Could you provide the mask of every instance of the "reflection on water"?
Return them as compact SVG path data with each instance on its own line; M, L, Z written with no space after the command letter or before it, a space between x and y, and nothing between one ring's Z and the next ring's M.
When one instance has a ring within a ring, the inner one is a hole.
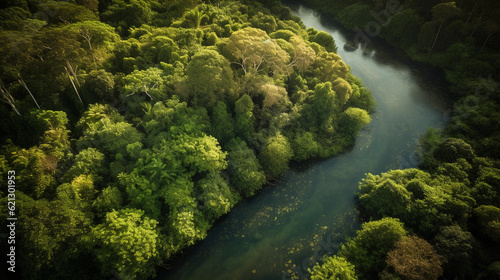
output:
M301 18L306 26L325 31L333 35L339 48L338 52L342 59L352 67L353 74L361 78L367 88L371 90L378 105L371 124L359 135L352 150L338 157L316 163L311 167L288 172L276 186L267 188L255 197L240 204L214 226L205 240L196 245L174 264L174 269L160 272L157 279L287 279L288 271L308 268L308 258L312 256L321 257L324 253L336 250L343 236L350 234L359 226L354 222L354 196L359 182L366 173L380 173L390 169L415 166L410 159L418 138L431 126L438 127L443 126L444 103L440 101L439 84L423 74L429 70L416 67L407 61L395 59L393 50L373 43L369 54L362 54L366 50L344 51L347 34L334 25L322 22L318 14L303 7L297 7L294 13Z

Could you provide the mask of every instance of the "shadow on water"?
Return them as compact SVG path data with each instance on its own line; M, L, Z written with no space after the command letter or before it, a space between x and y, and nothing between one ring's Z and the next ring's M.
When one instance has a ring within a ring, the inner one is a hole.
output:
M363 80L365 86L371 90L378 105L371 124L357 136L356 141L351 150L334 158L299 165L284 176L276 186L266 188L253 198L240 203L227 215L218 221L208 234L207 238L191 248L172 265L172 269L158 272L157 279L188 279L192 280L205 279L287 279L287 271L293 269L307 273L308 257L321 255L335 250L346 235L351 235L359 225L355 221L355 194L360 180L368 173L380 173L392 169L414 167L417 163L411 160L417 141L429 127L442 127L444 123L444 112L447 104L443 98L443 83L435 76L428 77L429 70L399 57L386 45L374 43L370 54L365 55L361 49L346 52L342 47L352 34L329 22L322 21L319 14L301 6L295 6L292 11L303 20L305 25L332 34L337 42L339 54L345 62L351 66L353 74Z

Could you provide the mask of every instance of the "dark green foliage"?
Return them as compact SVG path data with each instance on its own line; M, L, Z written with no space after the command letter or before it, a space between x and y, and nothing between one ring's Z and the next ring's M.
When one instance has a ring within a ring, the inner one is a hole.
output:
M186 69L186 73L187 77L186 81L186 85L190 93L189 98L192 104L196 106L204 106L208 108L212 107L217 101L234 101L233 94L233 72L230 67L229 62L221 55L217 52L212 50L202 50L193 56Z
M445 162L451 163L456 161L461 158L463 158L469 161L473 159L475 156L471 146L461 139L454 139L448 138L443 142L439 145L433 155L439 160Z
M222 145L229 143L229 142L235 134L235 127L236 123L230 112L228 112L226 104L219 100L212 110L211 117L211 134L219 140Z
M253 196L262 186L265 182L265 174L253 150L249 148L245 142L237 139L235 139L229 144L228 165L228 171L232 173L232 185L242 193L245 197Z
M356 272L359 277L365 279L377 279L377 275L385 266L385 257L388 252L392 250L397 242L407 234L402 224L398 219L390 218L383 218L383 219L363 224L361 229L354 238L342 246L339 252L340 256L345 258L355 266Z
M475 242L474 238L471 233L464 231L459 226L449 226L440 228L440 231L433 240L436 251L446 259L446 261L443 265L446 276L455 278L456 276L460 279L466 279L471 278L473 258L473 253Z
M309 36L309 40L312 42L315 42L324 47L327 52L332 52L336 53L337 51L337 47L333 38L331 35L323 31L319 31L314 35L313 36Z
M480 231L483 236L494 242L496 246L500 245L500 209L494 206L488 205L482 205L474 210L474 214Z
M287 138L279 133L267 139L267 142L264 146L259 156L260 161L264 169L271 177L275 177L283 174L288 168L288 164L293 155L293 152L291 148Z
M130 27L139 27L143 24L147 24L151 19L152 13L150 3L149 1L139 0L133 0L129 1L121 0L113 0L112 4L108 6L106 10L102 15L103 21L108 23L117 28L119 33L122 35L128 35Z
M254 129L253 125L254 121L253 111L254 105L251 99L248 95L243 95L235 104L236 133L236 135L247 141L253 137Z

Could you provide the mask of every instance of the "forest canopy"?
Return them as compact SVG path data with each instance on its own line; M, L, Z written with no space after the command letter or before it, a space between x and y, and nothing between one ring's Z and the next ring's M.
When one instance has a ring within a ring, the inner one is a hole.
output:
M15 171L19 273L25 279L108 279L115 276L124 279L145 279L155 275L156 268L206 236L213 223L241 200L254 195L266 184L284 173L296 162L337 155L352 146L356 134L370 121L374 104L369 93L336 53L337 47L331 35L306 27L277 1L220 1L216 4L205 1L118 0L59 1L11 0L0 3L0 61L1 125L0 174L3 181L9 171ZM2 201L7 205L7 193L1 190ZM7 209L1 208L0 217L5 220Z

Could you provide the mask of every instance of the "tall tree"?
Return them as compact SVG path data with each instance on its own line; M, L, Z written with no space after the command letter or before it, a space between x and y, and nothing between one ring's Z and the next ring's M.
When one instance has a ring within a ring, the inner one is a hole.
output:
M377 279L377 274L384 269L385 265L384 260L388 252L395 248L396 243L407 234L402 224L398 219L392 218L384 218L380 220L364 223L361 230L357 231L356 237L352 239L341 247L339 252L339 256L344 257L355 266L357 272L359 277L365 279Z
M229 101L234 102L233 91L234 84L233 80L233 72L228 61L224 57L214 50L203 49L193 56L186 69L186 85L190 93L190 100L192 104L209 108L213 106L218 101Z
M159 244L158 233L156 227L158 222L145 216L143 211L135 209L124 209L122 210L109 212L106 216L105 222L93 228L89 239L89 243L95 256L102 265L102 275L110 277L115 270L122 279L145 279L155 274L155 267L158 263L158 256Z
M259 156L260 161L264 169L271 177L275 177L283 174L288 168L288 164L293 155L293 152L287 138L278 132L273 136L268 139L261 152Z
M275 74L288 74L290 71L290 64L289 66L290 55L286 52L267 35L264 30L248 27L233 33L229 38L226 48L233 57L237 59L234 63L241 66L245 74L255 75L262 71L271 72Z
M438 22L439 23L439 27L430 50L430 52L432 52L436 43L440 33L443 25L446 21L450 19L458 16L462 14L462 10L457 7L455 2L448 2L446 3L440 3L433 7L431 11L433 16L433 20Z
M312 270L308 270L311 274L310 279L313 280L356 280L358 279L355 273L355 267L344 258L337 256L329 257L324 259L321 265L318 264L314 266Z

